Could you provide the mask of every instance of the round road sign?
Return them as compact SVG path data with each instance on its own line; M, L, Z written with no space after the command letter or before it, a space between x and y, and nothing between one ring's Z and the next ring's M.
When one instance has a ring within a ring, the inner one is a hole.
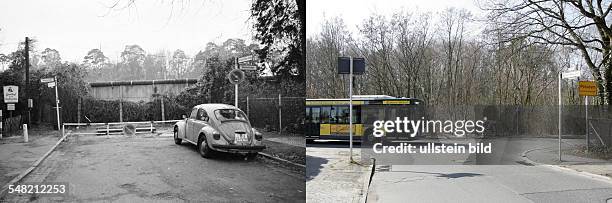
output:
M244 81L245 75L244 71L243 71L239 69L233 69L232 72L231 70L227 76L227 77L231 84L238 84Z

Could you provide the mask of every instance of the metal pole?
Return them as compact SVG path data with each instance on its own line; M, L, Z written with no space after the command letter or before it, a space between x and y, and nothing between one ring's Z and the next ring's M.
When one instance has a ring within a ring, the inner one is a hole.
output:
M250 112L249 109L250 111L249 106L249 98L247 95L246 100L246 104L247 116L250 116Z
M586 147L587 153L589 150L589 133L588 116L588 96L585 96L585 120L586 142Z
M56 105L57 122L57 125L58 131L61 130L60 125L60 117L59 106L58 89L59 83L57 79L57 76L54 76L55 86Z
M238 107L238 85L237 83L233 86L235 86L235 102L234 102L236 107ZM236 58L235 61L235 69L238 69L238 58Z
M278 110L279 126L279 134L283 133L282 132L282 107L281 98L281 94L279 94L278 99Z
M350 57L350 62L349 81L349 128L350 156L350 160L352 163L353 159L353 121L352 123L353 117L353 110L352 112L353 106L352 102L353 74L353 59L351 55Z
M558 153L560 163L561 161L561 144L562 122L562 108L561 89L562 74L563 73L559 72L558 85L558 128Z
M4 138L3 137L3 121L2 110L0 110L0 139Z

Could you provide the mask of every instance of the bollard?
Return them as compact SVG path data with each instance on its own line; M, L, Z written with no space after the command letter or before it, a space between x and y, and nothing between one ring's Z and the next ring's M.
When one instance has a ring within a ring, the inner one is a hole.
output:
M23 124L23 130L24 142L26 142L27 144L28 140L28 131L27 126L28 128L27 124Z

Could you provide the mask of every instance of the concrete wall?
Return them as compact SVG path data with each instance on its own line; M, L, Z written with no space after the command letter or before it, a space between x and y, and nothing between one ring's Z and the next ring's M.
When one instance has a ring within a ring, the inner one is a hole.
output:
M122 99L125 101L130 101L137 102L142 101L146 102L150 101L153 94L160 94L165 95L172 94L176 95L186 88L186 87L194 85L197 81L196 79L174 79L170 80L151 80L110 82L102 82L90 83L90 93L94 98L104 100L117 100Z

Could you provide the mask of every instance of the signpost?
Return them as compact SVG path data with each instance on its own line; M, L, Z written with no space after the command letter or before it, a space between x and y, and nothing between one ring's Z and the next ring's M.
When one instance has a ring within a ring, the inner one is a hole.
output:
M53 88L53 86L55 90L56 106L57 124L58 131L59 130L61 130L60 123L59 104L58 92L57 85L57 78L56 76L53 78L45 78L41 79L41 83L47 83L47 85L48 87Z
M585 114L586 144L586 148L588 152L590 147L589 138L589 134L588 109L588 96L597 96L598 94L598 90L597 85L595 81L579 81L579 95L585 97Z
M238 68L238 59L236 59L235 68L228 73L227 77L231 84L234 84L235 90L235 106L238 107L238 84L242 82L244 79L245 75L243 71Z
M579 77L580 77L581 73L579 69L574 71L566 72L560 73L562 72L559 72L558 83L558 131L558 155L560 163L562 160L561 156L562 152L561 153L561 148L562 136L561 138L562 130L562 110L561 85L562 79L573 79Z
M257 70L257 66L253 62L258 58L254 55L250 55L250 56L241 57L236 59L235 62L235 69L234 69L228 73L227 77L231 84L234 84L235 90L235 106L238 107L238 84L242 83L245 79L245 75L244 71L250 71Z
M338 65L337 69L339 74L349 74L349 134L350 156L350 161L353 162L352 152L353 146L353 104L352 100L353 92L352 94L353 84L353 74L363 74L365 71L365 62L364 58L355 58L351 57L338 57Z

